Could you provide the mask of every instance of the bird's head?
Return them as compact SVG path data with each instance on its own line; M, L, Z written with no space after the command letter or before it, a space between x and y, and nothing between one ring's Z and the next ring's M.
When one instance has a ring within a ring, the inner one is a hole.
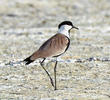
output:
M72 29L73 29L73 28L78 30L78 28L73 25L71 21L65 21L61 22L58 26L58 29L61 29L62 28L69 31Z

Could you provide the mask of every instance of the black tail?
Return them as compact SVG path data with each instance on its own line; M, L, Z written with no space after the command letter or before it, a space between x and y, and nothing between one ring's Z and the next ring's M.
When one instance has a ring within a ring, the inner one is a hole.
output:
M33 62L34 60L29 59L31 58L31 56L25 59L24 60L25 63L26 61L25 65L27 65Z

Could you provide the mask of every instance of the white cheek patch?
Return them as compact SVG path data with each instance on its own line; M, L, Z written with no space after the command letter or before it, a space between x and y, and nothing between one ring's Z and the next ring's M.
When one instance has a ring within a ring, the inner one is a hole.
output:
M69 25L64 25L65 30L69 30L73 27Z
M65 35L69 38L70 37L69 32L69 30L73 27L69 25L63 25L63 27L62 25L58 31L58 33L64 34Z

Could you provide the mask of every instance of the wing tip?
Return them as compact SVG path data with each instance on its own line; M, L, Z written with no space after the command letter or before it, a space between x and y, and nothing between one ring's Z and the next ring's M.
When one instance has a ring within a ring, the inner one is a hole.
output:
M31 56L27 58L22 61L26 63L24 64L27 65L33 62L34 60L29 59L31 58Z

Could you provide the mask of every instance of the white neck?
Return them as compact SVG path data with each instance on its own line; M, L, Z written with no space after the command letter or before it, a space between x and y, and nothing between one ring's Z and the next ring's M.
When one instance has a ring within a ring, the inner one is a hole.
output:
M59 28L61 29L58 29L58 33L60 34L64 34L65 35L69 38L70 38L69 30L71 29L71 26L67 25L64 25Z

